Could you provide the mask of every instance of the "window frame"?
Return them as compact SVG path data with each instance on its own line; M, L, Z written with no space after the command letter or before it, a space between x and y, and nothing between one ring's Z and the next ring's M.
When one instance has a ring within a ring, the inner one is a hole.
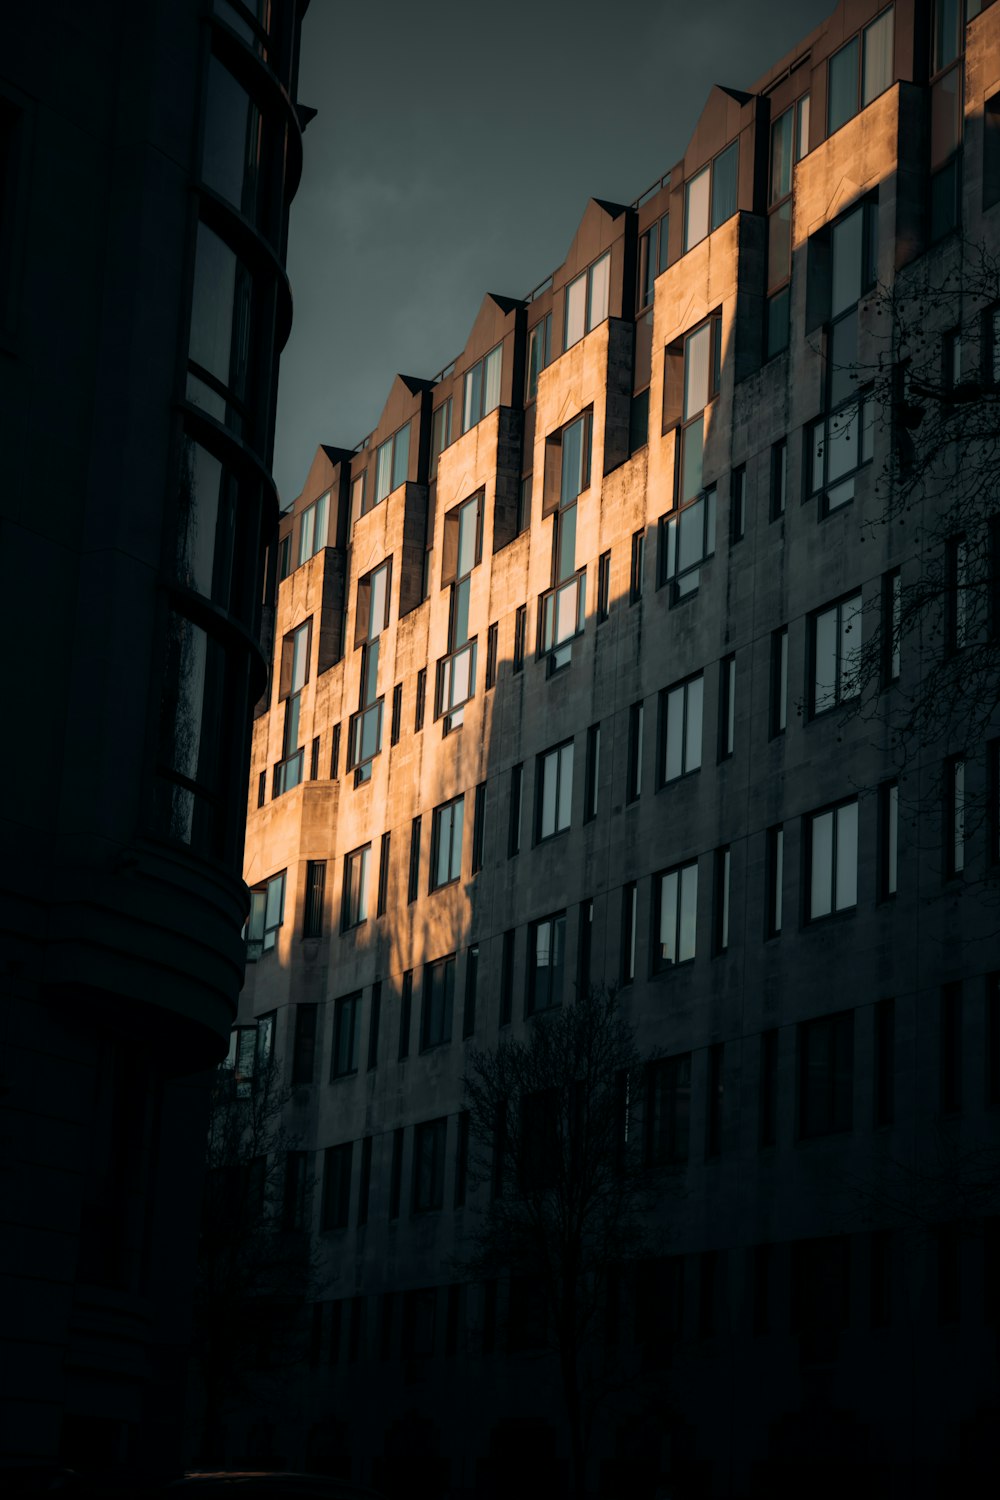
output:
M805 878L803 885L805 896L805 922L811 924L857 910L860 854L860 832L859 799L855 796L805 814L805 836L803 843L805 866ZM817 885L816 870L816 828L819 820L830 816L830 864L828 880L830 899L830 907L820 910L815 909ZM841 901L838 890L841 858L841 840L840 815L853 808L853 832L854 854L852 899Z
M457 972L457 955L453 953L424 964L420 1025L420 1053L450 1044L452 1038Z
M563 300L563 350L564 354L610 317L611 291L611 249L599 256L565 285ZM570 299L574 290L583 282L583 316L582 331L574 338L570 338ZM603 310L594 308L595 272L599 267L606 267L603 291Z
M657 974L672 972L694 962L697 956L698 894L698 860L696 858L673 866L653 876L653 921L651 925L652 973ZM672 948L677 957L666 957L663 952L664 904L668 881L677 880L673 903L672 936ZM681 957L682 928L685 919L686 879L693 871L693 882L689 916L693 923L693 934L690 952L686 947Z
M530 922L528 930L526 1004L525 1014L531 1016L562 1006L566 977L566 911L562 910ZM540 967L537 963L539 934L546 926L549 930L549 955L561 950L561 963L550 962ZM549 978L544 995L540 994L537 977L540 968L549 970ZM558 995L554 994L555 986L552 981L552 971L559 970Z
M574 739L570 738L540 753L536 760L535 803L535 846L540 845L571 829L572 821L574 758ZM545 832L545 786L548 763L555 759L555 785L553 797L553 826ZM567 802L567 821L559 823L563 784L567 776L569 783ZM568 750L568 772L564 763Z
M706 164L684 182L684 194L683 254L687 253L705 240L739 211L739 136L729 142ZM719 208L726 208L725 202L717 207L716 201L718 184L717 173L722 159L734 154L735 164L733 179L733 203L728 212L719 212ZM699 232L695 226L696 237L692 239L691 205L691 189L707 175L708 179L705 201L705 228Z
M809 678L808 697L810 722L820 719L858 696L861 689L850 691L851 679L850 675L854 668L850 658L855 654L844 649L845 639L856 622L859 631L858 652L862 644L860 637L863 618L863 592L858 589L811 613L809 617ZM834 632L835 652L833 685L819 684L817 678L817 634L819 622L831 614L835 616ZM833 692L830 700L817 707L817 690L820 686ZM845 624L844 611L847 606L852 607L852 622Z
M329 1080L333 1082L343 1078L356 1076L359 1070L360 1056L360 1021L363 992L359 990L347 995L339 997L334 1001L334 1019ZM345 1040L344 1027L346 1023L347 1033Z
M702 765L704 745L704 672L701 671L663 689L659 693L658 735L660 743L658 757L658 787L663 788L698 772ZM680 749L681 769L672 775L668 774L668 758L671 736L671 716L670 699L677 693L682 693L681 706ZM689 764L689 750L693 748L689 743L690 688L696 683L700 684L698 712L697 751L697 764Z
M462 377L462 437L501 405L503 362L503 339L498 344L467 368ZM492 398L489 392L490 362L496 359L495 390L496 399L491 406L485 404ZM478 398L476 392L475 378L478 372L479 377Z
M345 854L342 893L341 930L345 933L355 930L368 920L368 883L372 846L371 841ZM360 873L356 887L354 881L355 862L359 862Z
M429 876L429 894L461 881L462 875L465 797L464 793L433 809L432 822L431 856ZM442 854L442 837L447 836L447 872L442 880L439 866ZM457 851L455 845L457 829Z

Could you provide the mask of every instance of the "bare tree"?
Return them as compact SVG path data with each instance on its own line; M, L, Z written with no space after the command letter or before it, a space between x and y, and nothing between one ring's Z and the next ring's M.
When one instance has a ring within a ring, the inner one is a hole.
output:
M544 1315L546 1344L558 1359L570 1436L575 1494L585 1491L586 1439L596 1405L611 1394L623 1377L609 1369L598 1330L620 1267L644 1253L646 1219L657 1187L644 1169L633 1118L642 1069L632 1034L611 991L592 989L571 1004L534 1016L525 1040L505 1039L496 1048L474 1054L464 1082L472 1137L470 1177L488 1188L490 1196L475 1237L475 1249L462 1268L479 1279L509 1273L512 1287L535 1289Z
M230 1061L218 1069L213 1083L207 1144L205 1187L199 1245L195 1311L196 1358L202 1381L203 1413L200 1457L213 1462L226 1456L226 1413L235 1403L252 1404L269 1385L268 1375L302 1359L301 1315L315 1279L309 1240L307 1159L282 1124L288 1098L267 1029L241 1028Z

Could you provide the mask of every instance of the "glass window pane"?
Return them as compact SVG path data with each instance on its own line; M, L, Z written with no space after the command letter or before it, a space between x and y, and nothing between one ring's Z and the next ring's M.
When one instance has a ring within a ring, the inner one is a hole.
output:
M376 459L375 504L379 503L386 498L391 489L392 439L378 446Z
M315 531L313 547L313 553L320 551L327 546L328 527L329 493L321 497L317 502L315 508Z
M392 489L396 488L405 482L407 476L409 461L410 424L408 423L396 433L393 442Z
M538 324L529 335L527 386L527 399L532 399L537 395L538 376L544 366L543 357L543 324Z
M699 500L684 510L678 518L679 526L679 542L677 568L678 574L702 561L704 553L704 503Z
M934 83L931 92L931 170L936 170L956 152L961 142L962 134L962 67L956 67Z
M685 251L689 250L707 236L709 227L710 168L707 167L685 185Z
M194 590L208 597L213 597L213 580L216 570L217 533L220 501L224 483L224 473L220 461L198 444L188 441L185 445L180 491L181 516L178 549L178 567L180 580Z
M480 361L467 372L464 379L463 422L463 433L467 431L479 421L481 408L482 392L482 362Z
M897 889L898 811L898 786L892 785L888 790L886 842L886 890L888 894L895 894Z
M484 375L482 412L484 416L494 410L500 404L500 387L502 363L502 344L490 352L486 357L484 364Z
M664 780L671 780L681 775L684 768L683 752L684 748L684 704L685 690L682 686L671 691L667 698L667 721L665 755Z
M264 927L268 929L273 928L281 924L283 917L284 887L284 875L271 879L267 887Z
M956 58L960 49L960 33L962 0L936 0L934 23L934 48L933 71L936 72L945 67Z
M562 582L571 577L575 570L575 543L577 506L573 505L557 513L556 522L558 537L558 547L556 563L557 569L556 582Z
M668 267L669 243L669 213L661 219L659 227L659 250L657 270L657 274L661 274Z
M691 865L681 870L681 897L677 961L682 962L695 957L696 944L697 892L697 865Z
M661 963L676 963L676 937L677 915L678 875L676 871L662 877L660 885L660 908L659 931L660 953Z
M244 89L213 55L210 60L202 173L203 181L249 218L254 216L256 181L259 152L259 113Z
M894 13L891 7L864 30L864 44L862 91L862 106L867 105L892 84L893 66Z
M233 350L234 309L237 291L237 257L225 242L202 222L198 227L189 352L191 359L201 365L225 385L231 385L231 357ZM241 381L232 385L238 393L242 385Z
M558 755L550 754L543 759L542 803L541 824L541 836L545 837L553 833L556 827L558 765Z
M832 609L816 617L814 624L814 643L815 655L814 678L814 712L818 713L832 706L836 700L837 662L837 624L838 610Z
M836 810L837 857L836 862L836 910L842 910L857 904L858 804L854 802Z
M584 464L585 458L585 418L580 418L564 430L562 437L562 456L560 502L564 506L572 502L585 486Z
M703 469L703 447L704 417L701 416L682 431L682 447L683 445L680 501L682 505L696 497L702 489Z
M568 349L584 336L585 328L587 293L587 277L585 272L568 285L566 293L566 312L564 348Z
M610 252L601 257L589 270L590 291L587 327L589 331L607 318L609 302L610 268Z
M773 204L785 197L791 192L792 178L792 157L793 111L787 109L772 126L769 204Z
M858 689L857 674L862 632L861 595L859 594L844 603L841 607L841 616L840 697L845 698L856 696Z
M462 506L459 512L459 537L457 550L456 577L462 578L471 572L475 564L475 556L479 501L475 499Z
M711 324L707 323L687 339L685 345L685 382L684 419L687 420L704 409L710 398L711 358Z
M559 775L557 825L558 829L569 828L571 820L571 810L573 767L573 745L567 745L558 753Z
M768 220L768 288L772 288L784 282L790 276L792 243L791 230L791 201L783 204L771 213Z
M859 43L857 36L830 59L829 69L828 132L832 134L856 114L858 106L858 77Z
M858 301L862 287L864 208L860 207L834 227L832 238L832 271L831 314L834 318Z
M813 818L811 828L811 844L810 917L814 918L829 914L832 908L833 812L828 812Z
M738 142L734 142L714 160L712 171L712 229L716 229L736 212L737 205L738 153Z
M703 696L703 679L699 677L687 685L687 719L685 743L685 767L688 771L699 769L701 762Z
M798 102L796 107L797 117L796 142L796 161L800 160L809 152L810 100L810 96L807 92Z

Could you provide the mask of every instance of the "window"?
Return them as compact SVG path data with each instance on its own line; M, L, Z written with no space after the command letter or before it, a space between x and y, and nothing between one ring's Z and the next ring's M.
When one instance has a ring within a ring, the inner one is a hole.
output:
M365 1136L361 1143L361 1154L357 1220L358 1228L367 1224L370 1193L372 1149L372 1136Z
M969 577L968 558L968 547L964 535L950 537L946 544L945 555L945 602L946 624L946 649L950 654L959 651L967 642Z
M573 768L573 742L570 741L538 756L536 790L536 843L570 828L571 818Z
M747 474L745 465L741 465L732 471L730 494L730 541L734 544L743 539L746 533L747 517Z
M443 1206L444 1168L447 1132L447 1119L443 1118L416 1126L414 1137L414 1179L413 1202L414 1213L440 1210Z
M307 1153L299 1151L286 1152L283 1191L282 1216L282 1229L288 1233L301 1233L306 1227L306 1205L308 1160Z
M690 1136L691 1076L691 1053L662 1059L649 1064L647 1074L646 1109L646 1161L649 1166L679 1165L687 1162Z
M779 936L782 928L783 884L783 825L775 825L767 830L766 850L767 872L765 930L767 938Z
M283 581L288 577L291 570L291 544L292 538L291 533L286 533L279 541L278 547L277 570L278 583Z
M733 755L735 736L735 707L736 659L733 654L721 659L720 668L719 761L723 760Z
M721 369L721 316L716 314L687 335L680 344L670 346L667 351L666 393L670 404L666 426L673 425L679 416L681 426L678 436L679 456L675 466L678 477L676 504L679 509L700 497L703 487L703 457L706 426L705 410L718 394Z
M484 782L477 785L475 791L471 868L471 873L476 874L482 869L484 857L485 831L486 791L487 784Z
M247 927L247 960L251 962L259 960L263 954L273 950L276 946L278 930L283 922L285 891L285 872L281 872L250 892L250 912Z
M412 904L418 898L419 892L420 849L422 825L422 817L418 815L411 821L411 831L408 882L408 904Z
M684 248L686 252L699 243L737 211L738 142L734 141L710 163L685 184L685 227Z
M508 859L519 854L521 838L521 812L523 765L519 763L511 768L508 834Z
M334 1037L330 1076L331 1081L358 1072L360 1039L361 991L334 1001Z
M643 578L645 554L645 528L634 534L632 538L630 584L630 605L641 600L643 592Z
M965 857L965 760L961 755L946 760L944 780L945 800L945 877L954 877L963 873Z
M258 776L257 808L264 807L266 800L266 771L261 771Z
M285 713L282 744L282 760L275 769L274 795L278 796L300 784L304 775L304 748L299 745L301 700L304 687L308 683L311 641L311 619L283 638L280 667L279 700L285 702Z
M883 575L882 584L881 632L882 680L884 688L899 679L901 662L901 610L902 606L900 569L896 568Z
M482 494L478 494L446 514L444 525L442 587L450 588L448 640L448 655L439 662L435 717L445 717L445 734L463 722L465 705L475 694L476 638L469 639L469 608L472 572L481 560L482 540Z
M661 785L700 769L701 763L703 703L703 675L694 677L660 693L660 737L662 748L661 771Z
M657 922L653 951L653 967L655 973L695 959L696 948L697 896L698 873L697 861L654 877L654 906Z
M634 802L640 797L642 784L642 759L644 708L642 701L631 705L629 712L629 726L626 789L626 803Z
M858 36L854 37L830 59L828 89L828 133L832 134L892 85L893 76L893 7L889 6Z
M585 769L584 822L592 821L597 816L600 761L600 743L601 727L598 723L588 727L587 736Z
M678 513L660 518L658 554L660 571L659 586L670 583L672 587L672 604L691 596L699 587L701 565L714 554L716 529L716 486L711 486Z
M432 828L431 879L430 887L432 891L459 879L461 874L463 825L464 821L464 795L447 804L434 810Z
M812 616L810 622L811 681L810 710L813 718L856 696L859 690L857 678L858 662L861 645L861 620L862 596L857 593Z
M504 932L501 959L500 990L500 1018L499 1022L500 1026L510 1025L512 1018L512 1012L514 977L514 959L515 931L511 929Z
M317 1006L313 1004L298 1004L295 1008L295 1015L292 1062L292 1087L309 1086L313 1083L315 1050L317 1023Z
M417 674L415 701L415 713L414 728L415 732L420 732L423 727L426 701L426 690L427 668L420 668Z
M985 100L984 111L983 176L983 211L987 210L1000 202L1000 91Z
M665 215L640 236L637 285L637 311L641 312L653 304L655 280L668 266L669 215Z
M502 345L498 345L483 358L465 372L463 386L463 434L467 432L500 404L500 394L502 359Z
M372 987L368 1045L367 1070L372 1071L377 1067L380 1024L382 985L381 980L376 980Z
M342 917L342 928L346 931L358 926L368 919L368 872L371 848L369 844L347 855L345 859Z
M634 982L636 971L637 899L637 887L635 882L627 882L623 889L622 907L620 974L622 986Z
M391 746L398 744L400 739L401 729L402 694L402 684L396 684L393 690L390 741Z
M807 822L808 837L809 881L808 918L813 920L855 907L857 902L858 833L858 803L856 799L811 816Z
M800 1027L799 1046L799 1134L805 1138L851 1129L853 1085L853 1013L849 1011L805 1023Z
M898 782L892 781L882 785L879 789L879 891L880 899L885 900L895 896L897 887L898 841Z
M930 238L935 241L958 226L961 213L961 174L964 121L962 52L964 44L963 7L960 0L935 0L932 38L930 132ZM964 6L966 17L974 14L976 9L971 4Z
M550 311L529 331L528 340L526 391L526 401L530 402L537 394L539 374L549 365L551 358L551 341L552 315Z
M468 1110L462 1110L458 1117L454 1194L454 1206L459 1207L465 1204L467 1187L470 1125L470 1115Z
M353 1142L327 1148L324 1154L323 1188L321 1226L324 1231L348 1227L349 1221Z
M355 647L361 650L359 711L351 717L349 735L348 768L356 773L356 783L370 779L373 758L381 752L383 700L378 695L377 681L381 635L389 620L391 571L391 558L358 582Z
M523 669L526 651L526 622L527 610L526 605L521 605L516 608L515 617L514 646L512 662L512 673L520 673Z
M874 1008L874 1034L875 1052L874 1075L874 1122L877 1127L892 1124L894 1117L895 1050L895 1006L892 998L878 1001Z
M488 626L485 683L485 690L489 691L495 686L497 674L498 634L498 623L494 622Z
M787 441L783 439L772 445L771 452L770 517L772 521L785 514L787 493Z
M565 966L565 937L566 915L562 912L533 923L529 929L528 960L528 985L527 1012L531 1014L562 1004Z
M320 736L313 737L311 748L310 779L316 781L319 777L319 768Z
M608 317L610 282L610 252L606 252L585 271L568 284L565 294L565 325L564 350L567 350Z
M399 1061L409 1056L410 1046L413 978L412 971L404 971L402 978L398 1054Z
M388 886L391 846L391 834L387 831L381 836L379 874L376 915L379 918L385 915L387 910Z
M339 766L341 735L341 726L338 722L333 728L331 751L331 768L330 775L332 780L337 780L339 773Z
M709 1048L708 1069L708 1090L706 1132L706 1157L710 1158L721 1154L724 1099L724 1043L718 1043Z
M519 535L530 526L533 488L533 475L529 473L522 477L519 485L515 535Z
M439 406L435 409L432 416L430 462L429 478L433 480L437 476L439 455L450 445L452 438L452 416L453 402L450 396Z
M715 850L713 905L713 950L717 956L727 951L729 944L729 915L731 852L729 846Z
M602 623L609 618L610 610L611 551L604 551L598 561L597 619L598 624Z
M305 900L302 937L307 940L322 937L326 861L308 861L306 867L306 879Z
M425 965L421 1022L421 1051L450 1042L451 1038L456 968L456 958L453 956Z
M477 944L468 948L466 956L465 991L464 995L462 1037L466 1039L474 1034L476 1021L479 949Z
M782 627L771 634L770 685L770 737L773 738L785 732L787 724L787 696L788 632L787 627Z
M591 897L580 903L578 921L577 996L585 996L590 992L591 978L591 964L594 904Z
M390 1176L389 1213L390 1220L398 1218L400 1210L400 1205L402 1181L402 1166L404 1139L404 1127L397 1127L393 1134Z
M374 493L369 499L368 510L386 499L388 495L406 481L409 469L410 423L408 422L376 449Z
M810 96L805 94L772 123L768 196L767 301L765 316L765 357L770 359L787 348L790 334L790 282L792 267L792 207L793 167L808 151Z
M777 1107L778 1051L779 1035L777 1029L770 1029L761 1034L760 1069L760 1109L759 1130L760 1146L764 1148L774 1145L777 1139Z
M590 484L592 414L589 410L546 440L545 481L542 516L553 515L551 588L539 599L538 656L548 655L549 673L569 664L571 657L571 640L584 629L586 570L576 568L577 498Z
M328 517L330 494L328 493L304 510L299 519L299 542L297 566L300 566L327 546Z
M365 511L365 495L367 470L363 470L351 480L350 503L350 517L352 526Z

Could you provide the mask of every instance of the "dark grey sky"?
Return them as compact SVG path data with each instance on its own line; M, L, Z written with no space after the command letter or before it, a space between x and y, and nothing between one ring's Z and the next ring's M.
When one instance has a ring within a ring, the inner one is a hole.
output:
M500 7L445 0L427 6L410 0L313 0L303 27L300 99L320 111L306 132L304 176L291 212L288 266L296 306L292 334L282 358L274 471L283 505L299 493L318 442L354 447L375 425L396 372L431 377L461 350L485 292L523 296L561 262L590 196L630 202L681 157L712 84L748 87L834 8L835 0L647 0L508 0Z

